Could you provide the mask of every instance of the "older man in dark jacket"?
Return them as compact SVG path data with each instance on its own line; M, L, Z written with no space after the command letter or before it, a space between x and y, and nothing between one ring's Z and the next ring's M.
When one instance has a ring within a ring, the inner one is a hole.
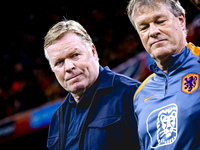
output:
M55 74L56 78L64 89L69 92L64 102L55 113L50 124L47 147L52 150L78 150L125 150L132 149L130 150L138 149L138 138L136 121L133 114L133 96L135 92L140 84L139 82L130 78L116 74L107 67L104 68L99 65L97 52L93 43L90 37L82 26L78 23L72 20L67 21L62 21L52 27L45 38L45 46L44 44L46 58L48 59L52 70Z

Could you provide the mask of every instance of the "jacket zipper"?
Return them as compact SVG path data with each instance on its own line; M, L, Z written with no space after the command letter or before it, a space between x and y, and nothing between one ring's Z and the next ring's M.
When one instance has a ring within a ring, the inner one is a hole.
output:
M164 93L165 91L164 96L166 96L168 88L168 75L165 75L166 79L165 84L165 90Z
M60 150L64 150L64 145L63 140L64 142L63 138L63 134L62 133L64 130L63 124L62 111L62 107L61 107L58 112L59 114L58 113L59 119L59 123L60 121L59 126L59 136L60 136L58 140L58 149Z
M94 99L96 95L99 90L97 90L94 95L92 99L91 103L89 107L89 109L84 122L83 125L82 129L81 130L80 137L78 150L81 150L81 146L79 145L82 145L82 142L81 142L83 138L82 135L84 129L87 121L88 121L88 117L93 103L94 101ZM84 141L83 140L83 142L84 142Z

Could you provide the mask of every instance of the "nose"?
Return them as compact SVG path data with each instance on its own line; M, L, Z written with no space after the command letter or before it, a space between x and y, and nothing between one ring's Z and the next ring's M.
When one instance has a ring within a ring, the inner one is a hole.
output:
M64 63L65 71L66 72L71 73L73 69L74 71L75 67L75 66L73 62L69 60L66 59Z
M150 25L149 32L149 36L154 38L158 38L157 37L160 33L160 31L158 27L153 23L151 24Z

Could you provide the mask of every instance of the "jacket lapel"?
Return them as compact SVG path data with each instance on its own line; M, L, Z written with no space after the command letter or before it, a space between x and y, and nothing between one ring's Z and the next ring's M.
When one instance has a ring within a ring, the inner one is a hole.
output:
M58 146L58 150L65 150L65 145L67 129L69 124L69 120L71 108L70 109L69 101L70 93L69 93L66 98L62 106L62 108L61 106L58 110L59 120L59 137Z
M83 150L84 148L84 139L85 133L89 123L94 110L99 100L101 100L100 96L104 95L110 91L114 86L114 80L115 74L111 71L110 70L108 67L105 67L102 72L101 72L99 85L97 87L95 94L93 96L91 103L89 107L90 107L84 123L81 133L79 145L79 150Z

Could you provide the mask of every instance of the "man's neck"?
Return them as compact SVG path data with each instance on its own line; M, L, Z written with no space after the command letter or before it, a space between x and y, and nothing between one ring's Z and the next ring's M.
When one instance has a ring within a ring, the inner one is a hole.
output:
M168 73L167 66L168 65L165 65L159 62L155 61L158 67L166 74Z
M169 63L167 62L169 62L168 58L169 60L169 56L165 56L167 57L164 57L160 59L155 59L154 58L155 62L160 69L166 74L168 73L168 68L167 70Z
M75 93L71 93L71 94L73 97L75 102L78 103L83 96L89 91L94 84L97 79L98 75L90 86L89 84L88 87L84 89L81 89Z
M168 55L169 56L166 56L162 58L158 59L154 59L158 67L166 74L168 73L168 70L170 58L171 55ZM178 53L172 54L173 55L180 53L184 48L187 44L187 42L185 42L182 46L182 48L178 51L176 52Z
M84 89L80 89L77 91L73 93L71 91L71 95L73 96L75 102L78 103L83 96L88 92L95 83L99 76L101 68L100 67L99 65L98 68L97 73L93 80L94 81L90 83L92 84L90 84Z
M80 94L75 94L71 93L73 98L75 99L73 100L77 103L79 103L79 100L82 98L83 94L78 95Z

